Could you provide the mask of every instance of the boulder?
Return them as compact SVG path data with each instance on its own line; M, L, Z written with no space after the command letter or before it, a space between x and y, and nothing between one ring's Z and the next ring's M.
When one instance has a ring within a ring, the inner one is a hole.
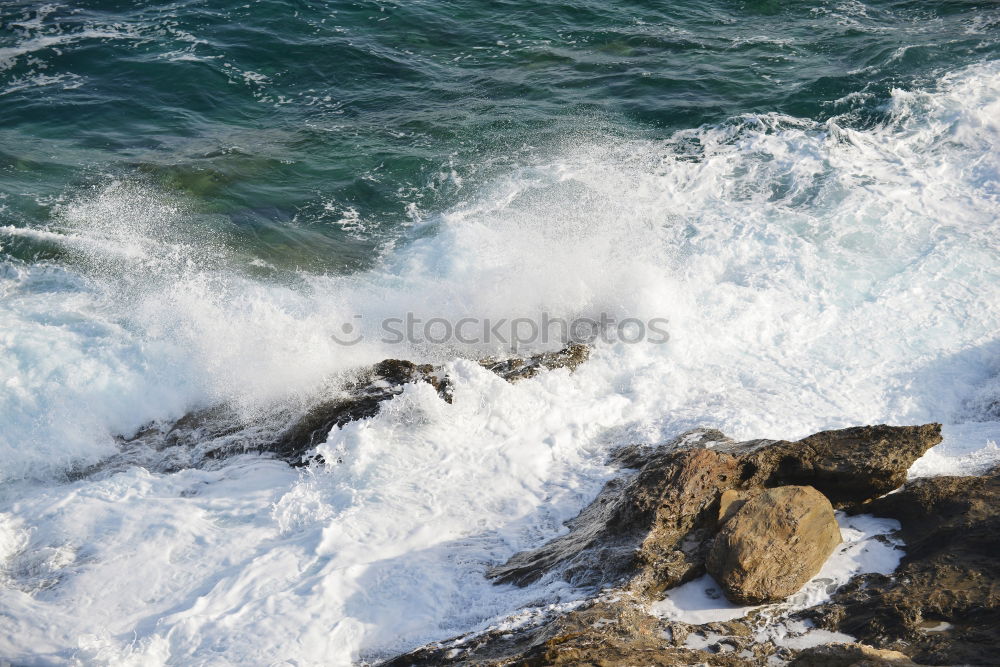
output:
M728 489L720 495L719 507L717 515L717 525L721 527L723 525L738 512L739 509L752 497L758 494L759 490Z
M707 558L707 570L718 582L730 600L740 604L756 604L781 600L796 592L819 571L823 564L842 539L830 501L820 493L809 486L784 486L765 490L746 501L733 513L715 538Z

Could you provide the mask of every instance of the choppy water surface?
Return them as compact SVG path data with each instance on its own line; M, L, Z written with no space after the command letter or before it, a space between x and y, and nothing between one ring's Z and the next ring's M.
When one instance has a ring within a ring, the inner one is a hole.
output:
M946 442L915 466L914 475L977 470L1000 458L1000 239L1000 8L977 2L713 2L344 2L4 3L0 9L0 655L25 663L230 664L245 662L350 663L473 629L525 605L571 600L581 593L550 582L523 591L491 586L481 576L486 567L556 534L612 473L601 462L612 443L659 440L694 426L716 426L737 437L792 437L852 423L944 421ZM334 431L320 449L343 464L303 471L251 455L168 473L147 459L100 467L118 452L115 435L223 402L251 420L330 391L331 376L388 356L447 362L455 382L455 401L443 404L429 386L410 387L375 418ZM601 345L576 375L558 371L512 387L467 360L499 350L487 344L406 347L366 339L346 348L332 337L347 321L374 335L380 319L405 313L454 319L598 315L669 319L669 344Z

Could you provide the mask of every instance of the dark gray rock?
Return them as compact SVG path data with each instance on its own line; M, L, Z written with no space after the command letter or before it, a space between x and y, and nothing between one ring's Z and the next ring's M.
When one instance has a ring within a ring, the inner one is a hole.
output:
M948 665L956 664L993 665L1000 663L1000 468L985 476L924 478L907 484L902 490L861 506L858 511L899 520L906 551L899 568L890 576L874 574L858 576L834 595L832 601L803 615L827 628L843 632L879 648L899 650L921 664Z
M317 460L310 452L326 439L332 429L348 423L377 415L383 403L401 393L408 383L425 382L433 386L443 400L451 402L451 388L443 367L403 360L389 359L357 372L346 386L341 386L328 398L314 402L300 411L279 408L249 421L225 404L194 411L175 421L150 424L129 437L119 436L118 441L124 455L120 458L130 466L142 459L151 468L163 472L195 466L202 462L250 452L272 453L293 465L302 465ZM489 359L480 363L485 367L511 383L535 376L541 371L562 368L574 370L589 357L589 347L574 343L559 351L539 354L525 358ZM100 465L77 472L77 476L87 476L116 465L114 457Z

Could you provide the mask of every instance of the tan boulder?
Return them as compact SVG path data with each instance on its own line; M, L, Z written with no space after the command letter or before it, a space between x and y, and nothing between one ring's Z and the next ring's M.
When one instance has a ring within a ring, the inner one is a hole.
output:
M721 528L710 549L706 565L731 601L742 604L756 604L781 600L796 592L819 571L823 564L842 539L830 501L814 488L805 486L784 486L765 490L744 502Z
M736 514L739 510L752 496L756 495L761 491L758 489L747 490L737 489L728 489L720 495L717 525L720 527Z

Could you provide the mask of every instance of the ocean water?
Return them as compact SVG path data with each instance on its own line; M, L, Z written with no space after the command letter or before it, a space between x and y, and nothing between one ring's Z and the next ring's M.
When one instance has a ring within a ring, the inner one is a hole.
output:
M943 422L945 441L913 466L912 476L980 472L1000 459L1000 8L989 2L711 0L707 2L357 1L0 2L0 657L24 665L348 664L371 660L488 625L527 606L570 604L585 593L548 580L526 589L490 585L485 569L557 534L612 474L604 455L618 443L663 441L691 427L711 426L738 438L792 438L853 424ZM335 429L318 449L329 463L298 470L260 454L170 467L154 452L122 454L117 436L197 410L226 404L250 426L332 392L351 370L387 357L443 363L454 381L454 401L447 405L428 384L409 386L374 418ZM474 361L510 351L494 341L394 344L379 339L380 321L407 313L423 318L666 318L669 342L597 342L590 362L510 386ZM362 336L357 345L339 343L346 323Z

